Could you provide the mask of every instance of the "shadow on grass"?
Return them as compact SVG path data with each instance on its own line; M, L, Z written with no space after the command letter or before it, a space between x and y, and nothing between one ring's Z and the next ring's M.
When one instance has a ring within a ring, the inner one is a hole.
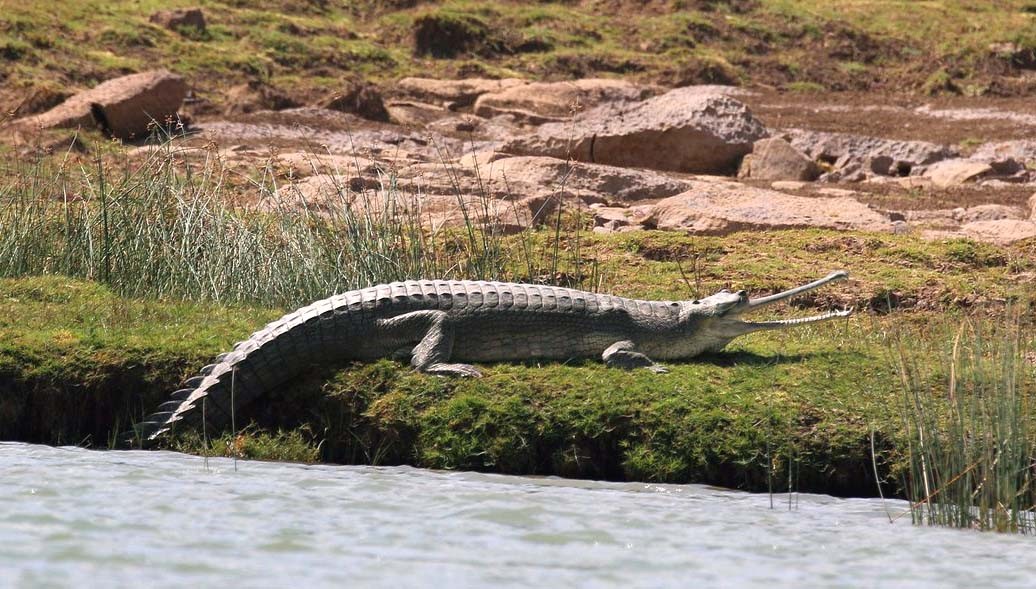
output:
M719 352L703 354L688 362L699 364L709 363L725 367L741 365L758 366L766 366L790 363L797 363L809 360L843 360L848 362L857 361L866 358L866 355L858 352L839 350L830 350L805 353L783 354L772 354L766 355L748 351Z

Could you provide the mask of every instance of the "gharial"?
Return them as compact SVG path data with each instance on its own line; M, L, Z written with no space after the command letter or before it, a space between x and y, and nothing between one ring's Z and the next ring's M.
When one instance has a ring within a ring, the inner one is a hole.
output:
M425 280L390 283L342 293L305 306L269 324L207 366L135 428L138 442L151 443L178 422L199 423L204 412L206 423L219 426L229 423L233 411L292 379L313 363L376 359L389 356L408 356L415 370L435 375L479 377L481 372L467 362L520 361L534 359L562 360L600 356L606 365L628 369L643 367L659 373L667 371L653 360L679 360L718 350L740 335L848 316L852 308L804 318L757 322L741 321L741 314L848 277L845 271L836 271L817 281L770 296L750 299L744 291L723 291L702 299L679 301L638 300L551 286L500 282Z

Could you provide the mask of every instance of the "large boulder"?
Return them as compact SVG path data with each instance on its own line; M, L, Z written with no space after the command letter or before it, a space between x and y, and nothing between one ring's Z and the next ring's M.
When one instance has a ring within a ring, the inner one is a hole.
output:
M18 120L17 124L24 128L69 128L98 126L112 136L121 139L136 139L148 137L153 121L163 125L168 120L174 118L187 93L187 86L184 78L163 69L120 77L106 81L91 89L76 94L58 106L44 113Z
M113 137L121 139L138 139L146 137L154 123L162 125L175 118L187 92L187 85L183 77L164 70L158 70L114 79L103 83L86 93L89 97L94 118L104 131Z
M407 77L397 81L396 90L401 94L421 102L443 105L453 109L472 105L480 95L492 92L500 92L512 87L527 84L524 80L514 78L500 79L492 79L476 78L456 80L442 80L414 77Z
M521 155L539 155L626 167L638 167L703 174L727 174L735 172L742 157L751 151L754 142L767 135L766 129L743 103L712 90L702 91L694 87L684 87L634 104L606 105L581 113L568 122L544 124L529 136L516 138L501 147L501 151Z
M854 199L845 197L827 198L795 196L718 179L695 179L687 192L659 201L648 223L660 229L685 231L690 233L710 235L722 235L741 230L754 230L816 228L892 232L896 227L888 218Z
M537 123L565 119L579 112L606 103L639 101L658 93L656 88L637 85L624 80L602 79L582 79L574 81L554 82L541 82L518 85L479 96L474 105L475 114L485 117L512 115L519 119Z
M758 140L754 145L752 153L744 158L739 176L754 179L776 181L811 181L816 179L821 173L819 166L811 159L801 151L795 148L782 138L774 137Z

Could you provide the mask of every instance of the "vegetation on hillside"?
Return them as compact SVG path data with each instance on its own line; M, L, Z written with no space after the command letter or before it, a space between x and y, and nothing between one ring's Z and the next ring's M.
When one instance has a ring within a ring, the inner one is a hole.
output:
M33 111L49 107L68 93L118 75L162 66L187 75L198 92L201 108L226 106L234 84L266 84L302 104L340 90L344 80L355 76L385 83L406 75L445 77L483 76L558 79L593 76L619 76L664 84L725 83L771 86L791 90L875 90L1009 94L1027 92L1031 84L1023 74L1036 66L1036 5L1031 0L910 2L821 2L814 0L586 0L579 2L370 1L308 0L225 0L34 2L6 2L0 18L0 79L6 89L0 99L0 108ZM198 6L205 12L206 29L185 27L170 30L148 21L151 14L160 9Z

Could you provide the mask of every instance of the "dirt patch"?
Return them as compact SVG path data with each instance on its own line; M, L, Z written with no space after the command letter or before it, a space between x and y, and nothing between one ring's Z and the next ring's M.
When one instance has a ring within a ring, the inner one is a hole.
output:
M800 196L825 197L824 190L849 191L846 195L880 210L897 211L954 209L960 207L966 208L984 204L995 204L1019 207L1027 211L1028 201L1034 191L1031 186L1024 185L999 187L994 189L977 185L964 185L943 189L929 188L905 188L895 183L860 182L848 184L805 183L802 187L793 189L782 187L781 191ZM742 183L762 188L771 188L772 182L747 179L742 179Z
M800 128L821 131L846 133L898 140L920 140L950 145L967 147L993 141L1027 139L1036 134L1036 103L1027 98L918 97L914 95L849 92L827 93L796 93L761 90L740 97L770 129Z

